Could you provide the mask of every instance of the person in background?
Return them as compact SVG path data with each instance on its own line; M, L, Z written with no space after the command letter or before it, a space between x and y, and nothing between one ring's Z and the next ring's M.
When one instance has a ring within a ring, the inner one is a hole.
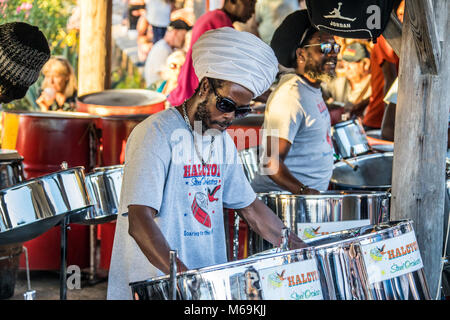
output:
M200 36L207 31L223 27L232 27L234 22L245 22L250 19L254 13L256 0L224 0L223 8L210 11L201 16L195 23L192 30L191 40L189 49L186 55L186 62L182 67L177 81L178 85L170 94L167 99L173 106L182 104L187 98L191 97L198 85L199 81L195 73L192 60L192 47Z
M39 97L36 101L42 111L74 111L76 108L77 82L74 70L67 59L59 56L55 56L50 58L48 62L43 66L42 71L44 79L41 87L42 91Z
M192 28L184 21L180 19L170 22L170 23L163 39L154 44L146 60L144 70L144 75L147 86L151 89L151 85L158 86L162 80L161 76L161 72L166 63L167 58L174 50L183 48L185 41L186 33Z
M167 96L177 85L177 78L181 68L185 61L186 56L186 52L183 50L177 50L170 54L166 61L166 65L163 68L161 72L161 78L163 79L163 83L160 86L157 91L162 93Z
M332 125L341 121L341 115L345 112L350 113L351 116L361 116L363 110L367 107L371 93L371 88L370 81L371 77L370 68L370 53L364 44L359 42L353 42L344 49L341 62L344 76L337 77L328 82L322 82L322 89L325 101L329 107Z
M258 0L256 4L255 11L255 21L257 25L258 35L265 43L270 44L273 34L278 27L285 18L291 13L299 9L299 4L298 0Z
M295 73L284 74L267 101L263 126L262 152L264 160L252 182L252 186L255 192L288 191L294 194L314 194L327 190L333 169L333 148L331 140L331 133L330 116L326 105L323 99L320 85L322 81L326 81L335 76L335 69L340 46L335 41L333 36L317 30L311 23L308 16L307 10L299 10L287 16L274 34L271 44L280 64L287 68L295 69Z
M129 30L136 30L137 24L138 21L140 17L145 11L145 6L146 8L145 1L143 0L128 0L127 2L128 10L128 14Z
M152 27L153 39L153 43L155 44L164 37L168 26L170 23L170 19L171 13L174 8L175 0L146 0L146 17L148 22Z
M43 33L35 26L21 22L13 22L0 25L0 103L8 103L14 100L23 98L31 85L38 79L42 66L47 62L50 57L50 49L47 41Z
M145 15L141 15L138 20L136 28L137 34L138 59L137 66L139 67L144 65L147 57L153 45L153 37L152 28L150 24L149 24Z

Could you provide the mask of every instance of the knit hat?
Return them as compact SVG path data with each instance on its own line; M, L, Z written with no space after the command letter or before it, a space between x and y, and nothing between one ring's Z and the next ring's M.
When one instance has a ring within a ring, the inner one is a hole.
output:
M295 52L298 47L302 47L311 38L314 33L318 31L312 24L309 18L307 10L303 9L304 10L298 10L288 15L275 31L270 45L272 48L280 64L285 67L290 68L294 66L296 57Z
M37 27L21 22L14 22L0 25L0 101L7 102L24 97L28 89L38 78L42 67L50 57L50 48L44 35Z

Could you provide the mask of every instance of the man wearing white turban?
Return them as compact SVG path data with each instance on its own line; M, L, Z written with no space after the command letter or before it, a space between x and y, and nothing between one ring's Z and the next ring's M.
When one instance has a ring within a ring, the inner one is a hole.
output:
M274 245L280 245L283 223L264 203L257 198L244 174L234 143L225 130L236 117L244 116L251 110L248 106L252 99L268 89L274 80L277 72L277 61L272 49L252 34L237 31L231 28L222 28L207 32L198 40L193 48L193 63L200 82L194 94L181 105L155 114L138 125L132 132L127 142L121 198L110 268L108 288L108 299L128 299L133 298L129 283L144 280L170 272L170 250L178 250L177 269L183 271L227 262L226 246L223 213L224 208L234 209L259 234ZM289 237L290 248L300 248L306 245L292 232Z

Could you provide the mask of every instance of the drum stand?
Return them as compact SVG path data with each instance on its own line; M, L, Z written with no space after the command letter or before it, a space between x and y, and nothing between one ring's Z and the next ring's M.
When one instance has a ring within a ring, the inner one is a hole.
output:
M69 228L69 215L66 215L61 223L61 245L60 268L60 300L66 300L67 296L67 231Z

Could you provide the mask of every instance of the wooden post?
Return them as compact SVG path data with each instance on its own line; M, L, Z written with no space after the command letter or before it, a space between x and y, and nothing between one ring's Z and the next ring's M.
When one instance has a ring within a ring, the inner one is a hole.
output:
M399 58L401 54L402 28L402 25L395 13L391 13L389 22L388 23L384 31L383 32L383 36L392 48Z
M443 25L429 26L434 23L434 15L429 12L416 12L418 8L430 10L430 6L418 5L420 2L429 0L407 0L402 35L399 75L398 102L396 111L395 142L393 169L391 220L412 219L419 245L431 294L435 297L440 276L444 226L445 178L445 168L447 133L450 104L450 54L450 5L448 1L441 1L441 11L435 23ZM444 32L436 39L443 39L442 43L436 40L435 36L422 30L434 30ZM417 45L417 35L427 44L433 43L431 47ZM439 56L434 55L437 45L443 54ZM425 67L424 62L432 62ZM436 70L433 66L439 66Z
M111 76L111 31L112 9L112 0L98 0L94 1L88 0L79 0L81 12L79 61L78 82L78 96L90 93L104 90L110 88Z

